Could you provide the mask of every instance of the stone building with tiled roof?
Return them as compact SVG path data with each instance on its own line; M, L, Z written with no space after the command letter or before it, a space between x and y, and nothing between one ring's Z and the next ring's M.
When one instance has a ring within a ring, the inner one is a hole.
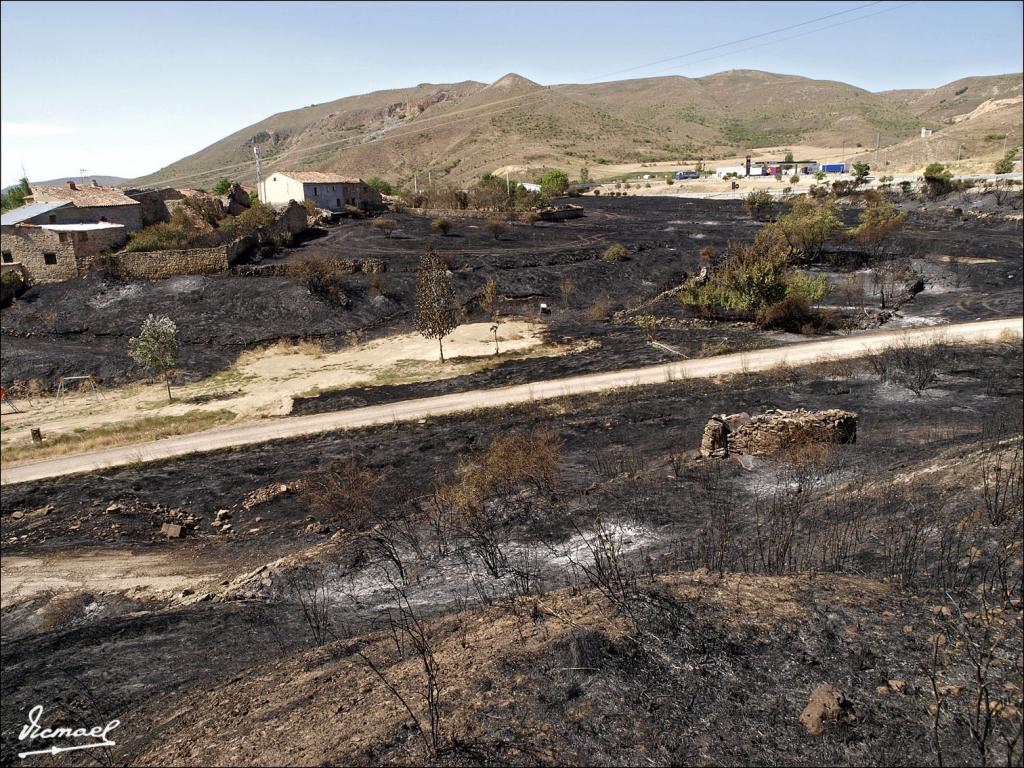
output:
M260 184L259 195L262 202L277 207L284 206L293 200L301 203L309 201L324 209L339 212L351 207L366 211L382 207L382 199L379 193L360 179L342 176L338 174L315 171L279 171L271 174Z
M128 233L142 228L142 205L115 188L102 187L94 183L87 186L70 181L65 185L31 185L31 195L26 197L26 205L3 214L0 231L0 271L19 271L29 283L58 281L85 274L97 256L122 246L128 240Z

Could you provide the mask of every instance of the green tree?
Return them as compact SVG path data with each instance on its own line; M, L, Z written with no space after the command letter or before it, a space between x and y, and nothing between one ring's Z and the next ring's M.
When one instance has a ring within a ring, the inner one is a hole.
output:
M365 180L367 185L383 195L393 195L397 194L397 189L389 182L378 176L371 176Z
M762 220L771 210L774 199L770 193L765 190L761 189L752 191L745 196L744 201L749 214L754 220Z
M952 174L942 163L931 163L925 168L923 176L926 188L931 197L937 197L950 191L952 178Z
M870 165L867 163L854 163L852 167L854 174L854 185L856 186L864 183L870 172Z
M1001 174L1011 173L1013 171L1014 163L1014 159L1018 150L1018 147L1012 147L1001 159L997 161L994 167L994 173Z
M907 219L907 212L898 212L894 204L884 201L877 201L869 204L861 213L859 219L860 225L850 231L853 236L872 255L877 256L881 254L892 234L899 230Z
M5 193L0 198L0 209L5 211L20 207L24 204L24 199L32 194L27 177L22 177L17 184L13 186Z
M793 204L790 212L780 217L775 222L765 225L755 238L755 244L765 250L778 250L788 259L800 258L813 259L832 235L844 229L835 204L831 202L820 204L806 197L800 197Z
M235 182L227 177L223 177L217 181L212 190L214 195L224 195L229 191Z
M378 217L373 222L371 226L383 232L387 238L390 238L398 223L393 219L385 217Z
M171 400L170 373L178 360L180 348L176 325L169 317L163 316L158 317L150 314L141 326L139 336L130 338L128 344L129 355L139 364L165 377L169 402Z
M452 284L445 265L429 245L420 262L417 281L415 322L417 331L426 338L436 338L439 344L440 358L444 362L443 345L443 337L451 333L460 324L462 313L458 297Z
M580 182L585 184L589 182L590 178L589 174L589 170L585 165L580 171Z
M558 169L553 169L545 173L541 179L540 184L542 193L550 197L563 195L568 190L569 184L569 179L566 173Z
M785 156L782 168L787 170L792 168L794 164L794 156L792 152L788 151Z

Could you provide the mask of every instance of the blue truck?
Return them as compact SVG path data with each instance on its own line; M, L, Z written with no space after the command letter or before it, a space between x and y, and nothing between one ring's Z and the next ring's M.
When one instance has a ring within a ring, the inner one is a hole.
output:
M846 163L832 163L830 164L824 164L821 166L821 170L826 173L846 173Z
M700 176L699 172L695 170L690 171L680 171L676 172L675 177L676 180L694 179L698 179Z

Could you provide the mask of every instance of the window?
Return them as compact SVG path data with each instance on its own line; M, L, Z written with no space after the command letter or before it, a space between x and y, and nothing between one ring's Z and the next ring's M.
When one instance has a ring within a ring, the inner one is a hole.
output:
M337 208L341 208L341 200L338 198L336 198L336 206Z
M319 188L315 187L313 189L313 195L316 196L318 195L318 189Z
M57 220L57 215L52 213L48 215L48 219L49 223L55 223Z
M2 250L2 263L13 263L13 253L9 250Z
M44 263L47 265L57 265L57 258L56 253L50 252L44 252L43 255Z
M88 233L85 231L83 231L79 233L79 240L82 241L86 241L90 238L88 238Z
M69 233L63 231L58 233L59 241L61 243L67 243L68 241Z
M108 220L106 216L101 216L100 221L103 222L107 222Z

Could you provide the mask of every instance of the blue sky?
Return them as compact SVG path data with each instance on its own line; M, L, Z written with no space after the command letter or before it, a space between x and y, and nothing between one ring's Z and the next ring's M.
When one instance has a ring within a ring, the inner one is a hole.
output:
M511 70L543 84L674 74L695 77L729 69L750 68L847 82L871 90L936 86L966 76L1020 71L1022 67L1022 4L1018 2L778 2L394 3L160 2L71 3L6 0L0 5L0 116L2 120L2 184L13 183L25 168L33 179L86 173L134 176L150 172L272 113L379 89L471 79L490 82ZM742 39L833 14L840 14L766 37Z

